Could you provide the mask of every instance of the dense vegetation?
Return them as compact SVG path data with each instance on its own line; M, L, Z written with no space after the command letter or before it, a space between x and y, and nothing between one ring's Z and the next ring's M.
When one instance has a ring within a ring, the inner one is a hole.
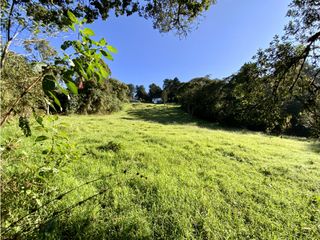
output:
M151 83L148 93L144 86L127 85L111 77L111 72L105 60L112 61L117 50L104 39L92 38L96 33L86 25L99 18L106 19L111 14L128 16L135 13L152 20L154 27L163 32L174 30L179 34L186 35L197 19L215 0L116 1L61 1L3 0L1 4L1 60L0 64L1 84L1 138L0 143L1 165L1 236L5 239L197 239L247 238L268 239L286 238L317 239L320 235L319 142L294 138L283 138L240 130L220 129L222 125L269 132L320 137L320 77L319 62L320 18L318 1L293 0L288 13L292 20L286 27L286 34L282 39L276 37L267 49L258 51L255 60L246 64L235 74L223 80L214 80L207 77L197 78L182 84L177 78L164 80L163 89ZM69 29L76 37L63 43L60 50L53 49L45 38ZM161 96L165 105L134 104L121 111L122 106L130 100L150 101ZM19 34L32 36L22 40L23 49L20 53L9 50ZM181 111L177 105L167 103L178 103L189 115ZM112 115L84 115L117 112ZM194 117L205 118L207 122Z
M74 114L72 113L83 114L111 113L121 109L124 103L128 102L129 98L129 90L127 85L113 78L109 78L109 79L100 83L92 80L82 83L76 94L71 94L65 95L57 86L52 89L59 101L59 105L55 103L50 104L49 99L45 100L45 95L41 88L41 84L36 86L21 99L21 101L14 110L14 113L21 116L30 116L34 110L39 113L47 112L54 113ZM0 81L1 87L1 101L0 105L1 109L8 109L12 103L13 100L19 98L29 84L30 79L39 77L39 70L23 56L10 52L5 66L3 69Z
M320 72L320 68L316 68L307 64L300 73L299 81L292 89L290 86L296 73L293 73L278 87L276 96L274 93L274 86L278 83L279 79L262 73L263 69L257 62L251 62L243 65L239 72L224 79L212 79L208 76L191 79L189 82L180 82L178 78L170 79L165 79L163 83L163 89L154 84L149 85L149 92L148 94L143 86L136 86L135 91L135 97L145 102L151 102L152 98L162 97L164 103L175 103L180 104L185 111L192 115L214 122L220 123L221 125L235 127L277 134L284 134L311 137L320 137L320 91L317 89L320 85L320 79L318 75L314 80L315 73ZM310 91L310 84L313 80L314 85Z
M299 239L319 239L320 174L319 143L293 138L283 138L251 132L222 129L215 124L193 118L175 106L135 104L127 107L125 111L105 116L84 115L62 116L59 121L43 122L48 128L48 134L54 134L52 127L56 126L68 133L70 139L67 151L62 150L63 145L54 149L55 155L46 155L43 151L52 147L51 138L40 142L39 135L44 133L39 130L35 131L33 136L25 138L15 122L5 126L2 132L2 205L1 209L3 238L36 239L217 239L281 239L289 237ZM10 227L7 232L8 225L29 213L31 214ZM62 143L64 139L54 138L58 143ZM73 189L69 194L61 194ZM35 121L32 126L39 125ZM92 196L89 200L82 201Z
M259 69L255 63L250 63L244 65L237 74L223 80L213 80L207 77L196 78L186 83L182 83L177 80L166 80L167 86L163 90L170 96L167 101L181 104L182 108L193 116L197 116L214 122L218 122L223 125L237 127L244 127L252 130L263 131L279 134L290 134L302 136L312 136L319 137L320 131L320 93L312 94L306 89L309 80L307 73L304 76L306 80L300 82L298 86L288 93L288 88L282 88L277 98L274 98L272 92L272 86L277 79L267 79L260 76ZM317 79L316 84L320 85L320 79Z

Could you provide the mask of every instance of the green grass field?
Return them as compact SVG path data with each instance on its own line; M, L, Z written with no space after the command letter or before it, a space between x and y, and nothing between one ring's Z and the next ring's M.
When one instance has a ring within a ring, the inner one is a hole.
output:
M9 237L20 231L17 239L199 239L320 239L320 142L295 138L271 136L263 134L233 129L223 129L214 124L192 118L175 106L135 104L126 106L125 110L111 115L81 116L64 116L60 118L75 145L75 149L70 151L66 164L44 174L43 165L45 161L39 152L44 146L34 143L36 133L31 137L13 141L12 139L23 134L13 123L2 130L2 217L2 226L5 230L12 222L62 193L86 182L106 175L106 177L80 187L58 200L54 201L18 223L2 236ZM100 192L105 191L82 204L78 202ZM73 205L75 206L56 215L52 213Z

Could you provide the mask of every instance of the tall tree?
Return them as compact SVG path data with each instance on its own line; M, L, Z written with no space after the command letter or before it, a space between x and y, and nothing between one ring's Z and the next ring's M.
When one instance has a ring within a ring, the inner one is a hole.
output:
M137 85L136 88L136 93L135 97L140 100L143 101L147 102L148 100L149 102L149 97L146 91L144 86L142 85Z
M291 19L285 28L285 35L280 39L277 35L266 50L260 50L256 56L257 62L263 76L270 82L270 86L272 93L270 96L276 105L283 97L290 93L293 96L302 91L308 92L308 94L303 94L305 97L300 100L304 106L314 117L314 127L319 129L318 122L320 122L320 116L319 111L315 110L319 107L320 83L320 4L319 0L293 0L289 7L287 14Z
M150 85L149 86L149 92L148 94L150 99L155 98L161 98L162 94L162 91L161 87L160 87L157 85L153 83Z
M178 96L179 88L181 87L181 83L177 77L173 78L175 79L165 79L163 83L163 89L166 93L167 101L170 102L178 102Z

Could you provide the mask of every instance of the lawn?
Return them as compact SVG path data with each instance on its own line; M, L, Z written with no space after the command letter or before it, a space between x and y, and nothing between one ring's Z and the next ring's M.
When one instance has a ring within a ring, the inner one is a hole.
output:
M275 136L235 129L224 129L215 124L192 118L180 110L178 106L171 106L140 104L126 105L123 111L111 115L61 116L58 121L74 145L57 147L55 157L50 157L42 152L50 143L49 139L34 143L41 130L36 129L30 138L22 137L22 133L14 120L2 130L1 146L2 156L1 169L2 173L1 220L3 238L32 239L296 239L320 239L320 143L313 140ZM28 213L32 213L20 221L13 223ZM65 195L60 194L73 189Z

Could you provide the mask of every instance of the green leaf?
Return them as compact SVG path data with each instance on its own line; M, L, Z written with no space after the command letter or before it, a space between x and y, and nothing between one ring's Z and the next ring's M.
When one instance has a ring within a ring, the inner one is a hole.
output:
M73 62L75 65L75 70L79 75L80 76L84 77L87 81L88 79L88 77L83 67L82 68L82 64L80 60L76 59L74 59Z
M72 41L68 40L66 42L65 40L61 46L61 49L64 50L65 50L71 46L72 45Z
M72 93L77 94L78 94L78 89L76 85L71 81L67 81L66 84L68 88Z
M69 25L69 28L73 31L75 31L76 30L75 25L76 24L71 24L73 25Z
M105 80L108 76L109 78L109 72L101 65L99 65L100 70L101 74L104 79Z
M48 139L50 138L44 135L40 135L42 136L38 136L35 140L35 142L38 142L43 141Z
M89 28L83 28L85 29L81 30L82 33L87 36L94 36L95 34L93 30Z
M112 61L114 60L111 54L110 54L104 50L100 50L101 53L108 59Z
M48 92L53 99L56 104L60 107L60 110L62 110L61 104L58 98L50 91Z
M78 23L78 20L74 14L70 11L68 11L67 14L70 20L74 23Z
M87 68L86 71L86 72L89 78L90 77L91 77L95 70L93 65L95 64L90 63Z
M58 84L57 85L59 89L63 94L67 96L69 93L65 88Z
M40 116L34 113L34 117L37 123L43 127L44 127L43 122L43 118Z
M108 51L113 52L111 53L116 53L119 51L117 49L110 45L107 46Z
M100 47L101 46L105 46L107 43L105 39L103 37L99 42Z

